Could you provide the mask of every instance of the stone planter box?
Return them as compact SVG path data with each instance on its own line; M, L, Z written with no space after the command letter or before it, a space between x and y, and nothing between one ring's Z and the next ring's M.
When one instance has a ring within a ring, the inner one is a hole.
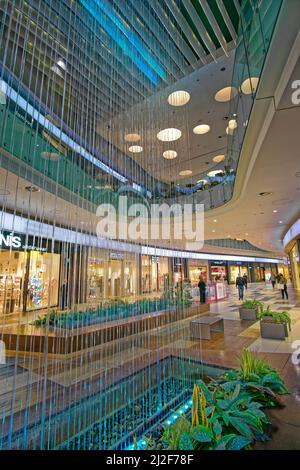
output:
M239 315L241 320L247 320L256 321L257 319L258 312L258 308L252 309L240 307L239 310Z
M261 336L262 338L273 339L279 339L284 340L287 336L288 338L288 325L285 323L277 323L270 321L261 321L260 324Z

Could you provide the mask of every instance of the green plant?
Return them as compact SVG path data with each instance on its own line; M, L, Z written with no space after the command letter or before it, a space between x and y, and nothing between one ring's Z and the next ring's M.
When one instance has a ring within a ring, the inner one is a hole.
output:
M264 305L262 302L256 299L245 299L243 302L242 307L244 308L251 309L255 309L257 308L259 312L263 311Z
M277 323L284 323L288 325L290 330L291 328L291 318L289 313L285 311L280 312L274 311L271 310L269 306L265 309L264 309L259 313L258 318L261 321L271 321Z
M260 358L254 353L251 353L248 349L244 347L242 351L242 354L240 358L240 370L242 374L244 380L248 380L254 374L261 376L267 374L272 371L272 368L264 361Z

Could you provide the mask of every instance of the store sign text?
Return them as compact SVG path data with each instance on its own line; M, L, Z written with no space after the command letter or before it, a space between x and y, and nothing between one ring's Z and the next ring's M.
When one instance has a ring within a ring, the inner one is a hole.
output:
M0 233L0 246L2 247L4 246L8 248L21 248L22 244L22 241L20 236L13 236L13 234L12 233L8 234Z

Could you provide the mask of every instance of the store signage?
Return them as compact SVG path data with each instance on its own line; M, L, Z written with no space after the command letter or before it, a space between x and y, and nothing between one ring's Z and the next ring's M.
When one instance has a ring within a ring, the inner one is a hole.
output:
M22 241L21 236L14 236L13 233L1 232L0 233L0 246L4 248L13 248L18 249L16 248L21 248L22 244Z
M156 256L152 256L152 263L157 264L159 263L159 258Z
M21 234L13 232L5 231L0 231L0 249L9 249L21 251L30 251L51 252L52 242L51 240L47 240L39 238L37 245L34 241L34 237L30 236L27 237L25 234ZM54 251L56 252L58 251L57 242Z
M110 252L110 259L113 260L123 260L124 258L124 254L120 252Z

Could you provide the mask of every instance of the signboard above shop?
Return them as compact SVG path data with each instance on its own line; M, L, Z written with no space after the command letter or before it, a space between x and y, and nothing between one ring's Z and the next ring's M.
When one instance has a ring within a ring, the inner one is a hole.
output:
M25 251L56 252L56 253L60 251L59 246L59 242L54 242L51 240L38 237L29 236L15 232L4 231L0 231L0 249L4 250Z

